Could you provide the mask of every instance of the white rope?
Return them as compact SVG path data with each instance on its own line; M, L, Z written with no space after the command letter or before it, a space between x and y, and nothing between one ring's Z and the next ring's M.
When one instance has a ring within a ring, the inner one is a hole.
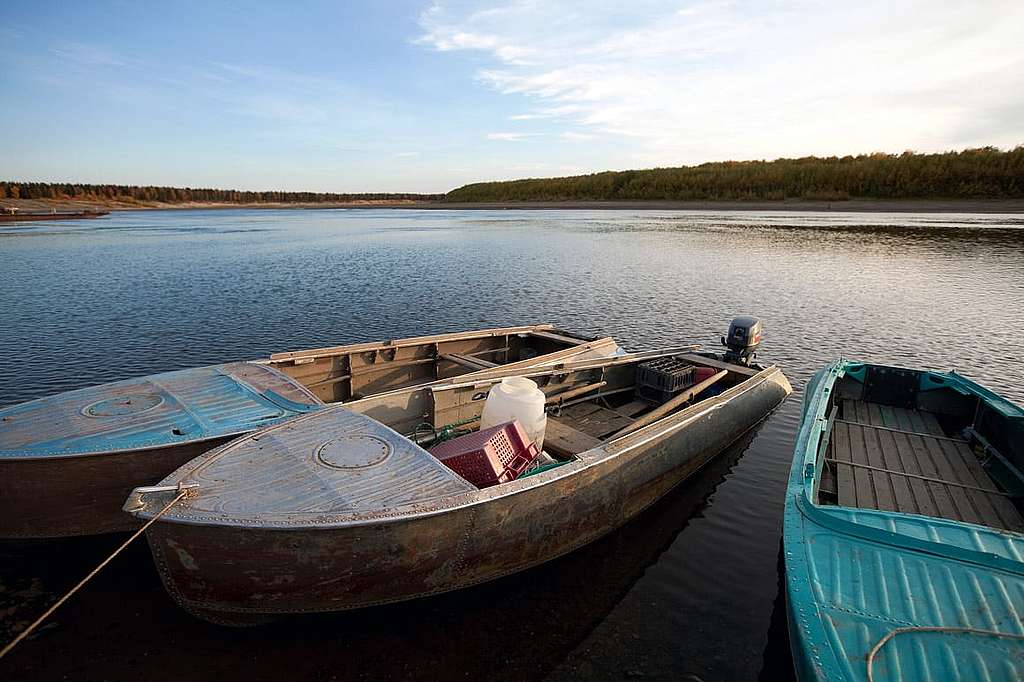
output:
M920 626L922 627L903 627L894 629L881 638L872 648L866 658L867 672L867 682L873 682L873 665L875 656L884 646L888 641L901 634L925 632L932 632L952 634L972 634L1017 640L1024 640L1024 635L1005 633L998 631L961 627Z
M189 494L191 489L184 489L159 512L148 521L84 578L24 630L12 641L0 651L0 659L7 655L18 644L35 630L54 612L108 564L123 550L174 505Z

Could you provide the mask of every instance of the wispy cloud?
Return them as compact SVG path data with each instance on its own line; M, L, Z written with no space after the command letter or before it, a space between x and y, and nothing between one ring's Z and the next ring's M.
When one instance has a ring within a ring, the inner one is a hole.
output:
M127 65L127 61L108 48L101 45L78 42L63 42L52 48L53 54L62 59L80 66L95 67L121 67Z
M393 158L413 158L421 156L419 151L406 151L404 152L397 152L393 154Z
M969 3L929 0L869 0L854 4L785 0L760 9L736 2L642 2L639 8L606 4L581 9L567 0L518 0L496 7L437 4L421 16L422 43L441 51L475 51L486 57L476 74L479 82L502 93L530 98L537 107L510 117L516 121L562 119L593 133L630 137L634 163L659 164L719 159L906 149L930 150L977 144L1015 145L1024 141L1024 121L1013 115L1024 107L1024 53L1019 26L1024 25L1024 3L1014 0ZM489 139L522 140L514 133L495 133ZM564 133L561 137L570 141L585 133Z
M522 141L533 137L537 137L541 135L540 133L516 132L493 132L486 135L486 139L494 141L504 141L511 142Z

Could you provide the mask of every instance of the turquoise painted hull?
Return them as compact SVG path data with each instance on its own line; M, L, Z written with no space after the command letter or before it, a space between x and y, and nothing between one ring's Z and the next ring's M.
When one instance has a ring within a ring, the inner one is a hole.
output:
M820 371L809 384L786 497L784 528L784 550L789 628L795 668L800 680L869 680L869 656L875 681L972 680L1024 680L1024 534L920 515L815 503L821 441L828 436L829 422L826 411L837 380L849 373L863 372L865 365L839 360ZM1017 435L1024 424L1024 410L958 375L922 372L922 391L935 384L978 399L1014 426L1007 431Z

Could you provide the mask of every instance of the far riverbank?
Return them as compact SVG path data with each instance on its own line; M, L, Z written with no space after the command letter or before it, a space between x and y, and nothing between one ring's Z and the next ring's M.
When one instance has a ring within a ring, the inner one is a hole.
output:
M1024 213L1024 199L935 200L895 200L853 199L842 201L786 200L770 201L564 201L512 202L471 202L362 200L353 202L328 203L255 203L191 202L185 203L51 200L32 200L6 199L0 203L4 207L13 207L24 212L75 211L94 210L114 211L137 210L257 209L376 209L380 208L434 210L622 210L781 211L911 213L964 213L1009 214Z

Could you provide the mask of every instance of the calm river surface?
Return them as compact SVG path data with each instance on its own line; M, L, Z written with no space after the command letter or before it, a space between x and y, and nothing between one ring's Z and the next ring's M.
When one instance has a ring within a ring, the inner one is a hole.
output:
M756 431L646 513L614 534L550 565L464 592L348 614L305 617L255 629L227 630L192 619L166 598L143 542L131 548L0 665L1 679L326 679L409 677L426 679L651 678L718 680L785 679L792 675L780 589L779 548L783 496L804 385L815 369L835 356L959 371L1024 403L1024 216L887 214L619 211L217 210L118 213L98 220L0 225L0 406L110 380L309 347L485 327L550 322L578 332L613 335L628 349L693 342L715 345L735 314L756 313L767 325L761 359L782 365L796 393ZM106 537L52 543L0 544L0 635L5 641L92 568L119 540Z

